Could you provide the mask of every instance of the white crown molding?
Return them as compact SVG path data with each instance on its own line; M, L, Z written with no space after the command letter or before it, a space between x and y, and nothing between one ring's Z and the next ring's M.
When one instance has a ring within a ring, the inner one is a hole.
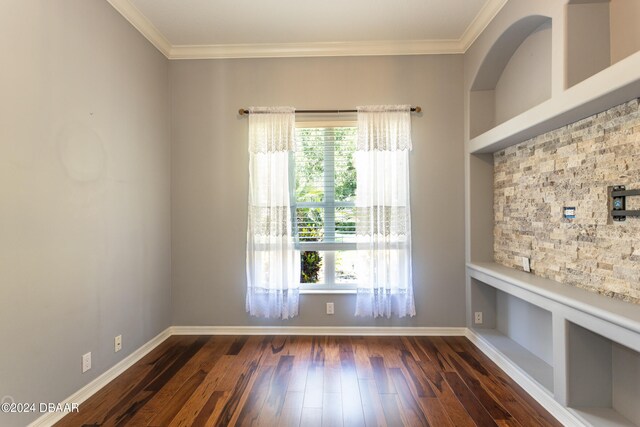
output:
M72 403L81 404L113 380L140 360L164 341L171 336L171 328L168 328L156 336L109 369L85 386L64 400L61 404ZM67 414L64 412L48 412L31 423L28 427L42 427L51 426L58 422Z
M129 0L107 0L119 13L166 57L169 58L172 45L158 29L153 24L146 16L141 13L139 9L132 4Z
M466 29L459 41L461 50L465 53L504 6L508 0L488 0L475 17Z
M162 53L170 60L189 59L261 58L300 57L357 56L425 55L436 54L463 54L487 26L508 0L488 0L458 40L416 40L394 41L340 42L298 43L248 44L196 45L172 45L160 31L128 0L106 0Z
M172 335L289 335L330 336L465 336L467 328L463 327L334 327L330 326L322 327L271 326L172 326L171 331Z
M413 55L444 54L458 54L463 53L458 40L410 40L406 41L339 42L295 43L251 44L201 45L177 45L172 47L168 59L213 59L236 58L268 58L291 57L366 56Z
M519 385L558 420L562 425L569 426L585 426L570 410L555 400L553 396L546 391L543 387L529 377L529 375L514 363L507 358L490 343L470 329L466 329L466 337L502 370Z

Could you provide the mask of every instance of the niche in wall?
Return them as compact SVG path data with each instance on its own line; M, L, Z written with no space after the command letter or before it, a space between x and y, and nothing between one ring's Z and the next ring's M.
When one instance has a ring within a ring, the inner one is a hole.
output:
M551 61L552 21L550 17L538 15L532 15L517 21L500 36L489 51L478 71L470 92L470 137L473 138L510 119L551 97Z
M566 86L570 87L588 78L615 63L640 50L640 28L637 24L640 20L640 0L571 0L567 6L567 59Z
M532 378L552 394L554 389L552 327L552 315L549 311L500 290L471 277L471 290L472 312L483 312L483 324L472 324L471 326L476 334L482 337L515 363Z
M569 323L568 334L568 382L569 406L575 409L579 416L594 425L640 426L640 409L638 405L640 398L640 353L617 343L608 338L586 329L574 323Z

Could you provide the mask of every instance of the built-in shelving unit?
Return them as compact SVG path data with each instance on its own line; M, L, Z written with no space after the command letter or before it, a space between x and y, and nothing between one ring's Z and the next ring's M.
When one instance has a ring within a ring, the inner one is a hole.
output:
M564 126L612 107L634 98L640 96L640 52L637 52L542 103L511 119L490 129L482 134L468 141L468 152L473 153L492 153L552 130Z
M593 293L489 262L467 264L467 271L471 281L471 311L483 311L484 324L472 326L475 338L510 363L513 370L533 381L542 393L549 395L575 417L575 423L596 426L640 426L640 410L637 404L640 400L640 308L635 305L602 297ZM517 335L501 326L501 319L511 322L519 321ZM500 298L514 298L515 304L500 304ZM504 312L505 308L517 311L516 317ZM550 352L553 360L545 360Z
M469 73L465 81L467 91L466 180L467 320L472 339L508 373L566 425L609 426L640 426L640 305L627 303L496 264L493 260L494 246L494 153L511 146L601 112L640 96L640 2L633 0L570 0L566 2L508 2L468 53L465 66ZM483 312L483 324L474 324L474 312Z

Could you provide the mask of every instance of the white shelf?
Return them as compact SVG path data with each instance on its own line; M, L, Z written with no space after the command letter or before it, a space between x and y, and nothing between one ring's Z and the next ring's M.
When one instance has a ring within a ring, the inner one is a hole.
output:
M627 303L623 301L613 299L572 286L566 285L494 263L490 262L474 262L466 264L470 276L487 283L487 277L496 279L505 283L541 296L550 300L578 310L634 332L640 335L640 307L636 304Z
M638 426L611 408L572 408L572 411L589 425L596 427L638 427Z
M554 382L553 373L553 367L511 339L495 329L474 329L475 333L516 365L534 380L546 389L549 394L553 395L553 386Z
M579 83L546 101L507 121L472 139L467 144L468 153L492 153L603 111L632 99L640 96L640 52L637 52Z

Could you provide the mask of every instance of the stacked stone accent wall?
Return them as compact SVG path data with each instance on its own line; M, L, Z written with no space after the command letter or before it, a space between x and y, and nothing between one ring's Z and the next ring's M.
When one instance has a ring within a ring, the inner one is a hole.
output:
M625 185L627 189L640 189L640 112L638 100L633 100L606 111L500 151L494 154L494 211L495 217L494 240L494 253L496 262L512 268L522 269L522 257L530 257L533 274L616 298L640 304L640 218L630 217L624 222L613 222L610 217L608 201L608 186ZM563 207L576 207L576 219L563 219ZM627 198L627 209L640 209L640 197Z

